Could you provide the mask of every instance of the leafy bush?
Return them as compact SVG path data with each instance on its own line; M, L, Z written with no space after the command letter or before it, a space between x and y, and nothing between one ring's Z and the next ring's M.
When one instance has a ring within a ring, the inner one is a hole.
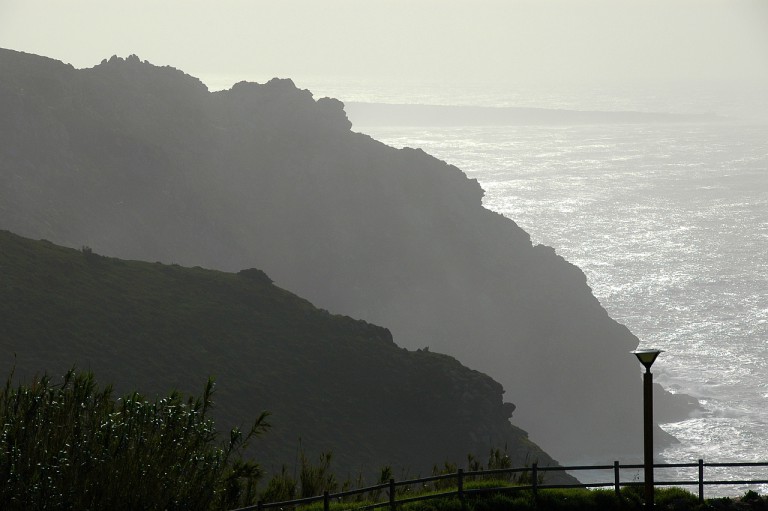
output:
M401 509L404 511L466 511L465 507L460 500L453 498L438 498L434 499L404 504Z
M626 505L631 507L641 509L645 499L644 494L644 486L635 484L630 486L625 486L621 488L621 496Z
M655 503L657 507L674 511L694 509L699 506L699 500L697 496L681 488L673 487L669 488L657 489L654 496Z
M0 481L0 509L203 509L235 507L253 502L256 497L256 484L261 474L258 464L241 459L242 450L249 439L267 429L266 413L262 413L247 434L233 428L226 442L219 446L213 421L207 417L212 404L213 381L209 380L201 398L185 398L175 392L162 399L149 401L137 393L118 399L113 399L111 386L100 391L92 373L70 370L60 384L53 384L48 376L37 378L29 385L13 386L11 374L0 394Z
M541 509L547 509L569 511L590 511L594 510L607 511L620 508L620 503L617 497L609 492L599 490L577 489L552 489L540 492L537 501L537 507Z
M512 494L493 494L479 498L473 502L473 506L474 511L501 511L499 510L530 511L536 509L536 504L530 492L521 492Z
M324 491L333 492L337 491L338 487L336 476L332 473L331 468L332 452L326 452L321 454L319 464L315 465L310 462L302 450L301 457L301 468L299 477L300 481L300 490L301 498L305 498L322 495Z
M261 499L266 502L279 502L292 500L296 498L297 488L297 484L295 480L289 473L285 465L283 465L280 473L272 476L267 485L266 489L262 492Z

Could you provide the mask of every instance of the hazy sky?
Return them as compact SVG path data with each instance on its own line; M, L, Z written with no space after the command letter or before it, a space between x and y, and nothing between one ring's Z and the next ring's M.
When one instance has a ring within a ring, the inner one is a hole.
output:
M133 54L157 64L168 64L207 80L218 74L244 78L284 77L385 78L416 82L425 80L458 83L502 82L565 87L576 85L621 87L668 84L688 87L754 84L768 87L768 0L534 0L476 1L438 0L228 0L214 1L184 0L0 0L0 46L53 57L80 67L89 67L114 54L125 56Z

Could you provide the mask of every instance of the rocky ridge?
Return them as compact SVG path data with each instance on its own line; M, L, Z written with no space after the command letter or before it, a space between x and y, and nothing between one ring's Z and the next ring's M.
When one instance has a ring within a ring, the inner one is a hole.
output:
M608 316L590 291L583 273L546 246L532 246L529 236L511 220L482 208L482 188L458 169L417 149L394 149L352 130L339 101L315 98L286 79L263 84L239 83L229 90L211 93L195 78L133 58L113 58L91 69L77 70L63 64L6 50L0 53L0 109L7 114L0 121L0 228L74 247L85 245L107 255L235 271L253 266L265 270L276 283L331 311L387 326L400 345L447 353L497 379L517 406L515 421L560 461L606 461L640 453L641 395L640 366L628 352L638 346L638 339ZM668 393L658 393L657 409L669 418L685 416L691 407L686 398L672 400Z

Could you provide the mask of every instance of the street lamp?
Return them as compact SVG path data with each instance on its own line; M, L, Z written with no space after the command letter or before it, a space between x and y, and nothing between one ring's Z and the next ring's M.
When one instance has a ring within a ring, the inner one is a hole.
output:
M652 510L654 506L654 480L653 457L653 409L652 376L650 369L652 365L658 356L664 350L652 349L639 349L632 352L646 369L643 379L644 385L644 467L645 497L646 509Z

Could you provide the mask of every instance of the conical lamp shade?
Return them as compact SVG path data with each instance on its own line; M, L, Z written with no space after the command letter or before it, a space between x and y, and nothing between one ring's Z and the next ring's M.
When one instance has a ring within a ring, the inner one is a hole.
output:
M648 370L649 370L659 354L663 352L663 350L653 349L639 349L631 352L636 355L641 364Z

